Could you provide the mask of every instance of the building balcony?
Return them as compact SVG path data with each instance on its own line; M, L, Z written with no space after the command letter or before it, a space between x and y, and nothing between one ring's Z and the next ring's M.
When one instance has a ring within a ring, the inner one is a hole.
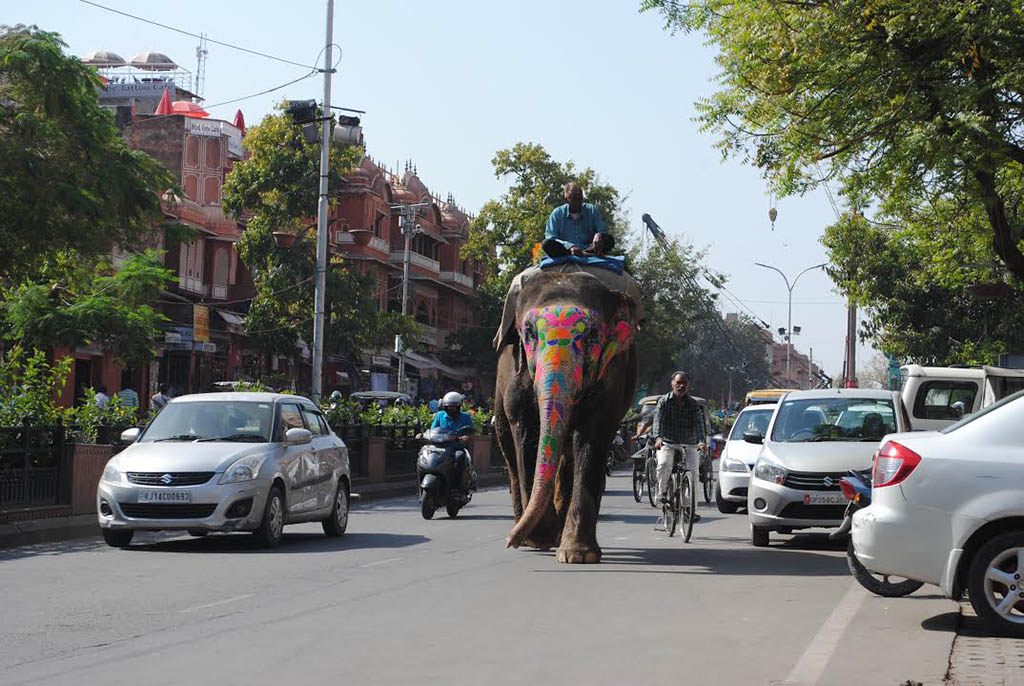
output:
M375 236L369 239L368 247L381 253L387 254L390 250L389 242L384 239ZM341 246L357 245L351 233L347 231L337 231L335 235L336 243Z
M437 261L415 252L410 252L410 263L418 266L435 273L440 273L440 263ZM389 256L390 261L398 263L402 263L404 259L404 252L391 252Z
M472 277L463 274L459 272L443 271L439 273L441 282L448 282L463 286L469 289L473 289L473 281Z

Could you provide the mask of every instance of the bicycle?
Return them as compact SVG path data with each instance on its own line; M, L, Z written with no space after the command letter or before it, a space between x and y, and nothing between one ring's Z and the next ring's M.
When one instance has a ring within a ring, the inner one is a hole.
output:
M645 489L653 507L654 505L654 493L656 481L655 475L656 463L650 443L643 436L640 440L642 447L631 456L633 463L632 479L634 500L638 503L642 501Z
M715 489L715 476L713 460L709 450L704 450L701 455L699 465L699 479L701 483L705 502L707 504L711 504L714 499Z
M669 478L669 484L666 502L662 505L664 523L669 537L674 537L677 525L685 543L691 540L694 515L696 511L696 495L695 484L691 474L685 466L685 455L676 460Z

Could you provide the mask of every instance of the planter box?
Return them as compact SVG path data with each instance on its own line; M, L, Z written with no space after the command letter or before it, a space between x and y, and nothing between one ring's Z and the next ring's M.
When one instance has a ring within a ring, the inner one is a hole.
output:
M113 454L112 446L100 444L69 444L68 449L70 457L71 483L71 501L72 515L90 514L96 512L96 494L99 481L107 462Z
M491 448L494 438L490 435L473 435L469 448L472 457L474 468L478 474L487 474L490 470L490 464Z

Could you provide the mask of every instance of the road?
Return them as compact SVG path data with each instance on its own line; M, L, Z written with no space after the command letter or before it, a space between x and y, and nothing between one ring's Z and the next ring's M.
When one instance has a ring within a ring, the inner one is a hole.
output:
M134 685L317 683L388 684L714 684L900 684L907 680L938 684L947 670L956 606L925 588L905 599L888 600L867 595L848 574L842 549L820 536L778 537L767 550L750 547L745 515L724 515L705 505L690 545L654 530L655 510L633 501L627 469L610 477L598 531L605 557L602 565L560 566L551 552L505 550L502 542L513 521L506 489L482 491L457 519L422 520L414 497L359 505L342 540L325 539L317 524L289 527L280 548L268 552L256 548L248 535L193 537L146 533L128 550L109 549L96 539L0 551L0 586L4 591L0 643L0 684Z

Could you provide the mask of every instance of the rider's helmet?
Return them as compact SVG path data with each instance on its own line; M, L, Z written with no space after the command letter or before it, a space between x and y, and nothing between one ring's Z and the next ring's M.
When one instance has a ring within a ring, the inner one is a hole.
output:
M330 398L331 403L337 403L342 401L343 397L340 391L336 390L331 393Z
M460 393L453 391L445 394L442 399L441 406L442 409L450 407L460 408L464 399Z

